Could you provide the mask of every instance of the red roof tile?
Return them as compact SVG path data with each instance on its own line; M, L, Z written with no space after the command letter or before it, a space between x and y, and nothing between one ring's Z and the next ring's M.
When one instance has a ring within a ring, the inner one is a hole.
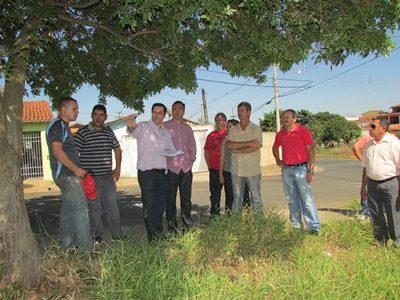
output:
M43 101L23 101L22 118L22 122L26 122L51 121L54 117L49 104L47 101L41 100Z

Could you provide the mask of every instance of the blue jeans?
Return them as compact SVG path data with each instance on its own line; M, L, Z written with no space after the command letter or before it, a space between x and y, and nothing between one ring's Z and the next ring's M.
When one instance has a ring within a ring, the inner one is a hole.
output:
M122 236L123 234L120 224L120 218L119 209L117 205L116 185L113 178L112 174L102 176L93 176L96 183L96 189L98 196L97 200L92 201L88 201L89 215L90 222L91 226L91 233L96 237L102 237L104 233L103 223L101 219L104 211L106 214L107 222L113 238L117 238Z
M233 194L232 177L230 172L223 171L224 182L225 198L225 210L227 211L231 211L234 199ZM243 201L243 207L250 207L250 199L249 190L246 184L245 185L245 189Z
M211 215L219 215L220 213L220 205L221 191L223 186L219 181L219 170L209 169L209 184L210 194L211 209L210 211Z
M264 208L261 196L260 187L261 178L261 174L253 176L244 177L235 175L236 174L231 174L233 191L234 199L232 207L232 211L238 211L242 209L243 205L243 201L245 193L245 188L246 184L250 193L250 201L251 207L254 211L259 212L263 212Z
M83 252L92 249L93 243L90 233L90 225L88 213L88 201L82 186L82 181L81 177L75 176L67 176L53 180L61 191L61 201L62 199L59 226L59 237L61 249L65 251L72 247L75 242L79 250Z
M369 216L369 211L368 200L366 199L361 199L361 214L367 216Z
M192 187L193 175L191 170L185 173L181 170L179 174L177 174L171 171L168 171L169 189L170 187L168 200L167 202L166 213L168 228L170 231L174 231L178 228L177 224L176 215L177 214L176 201L178 187L179 187L180 201L181 212L182 220L184 224L187 228L191 228L194 224L194 222L191 216L192 204L191 199Z
M163 236L163 226L162 221L164 212L166 208L168 193L168 179L165 170L152 169L145 171L138 170L138 181L141 189L143 208L145 228L146 226L148 240L152 241Z
M304 215L304 220L310 230L320 230L320 223L314 201L311 186L307 181L307 165L301 166L284 166L282 169L282 180L284 192L289 204L290 220L295 228L303 229L302 214Z

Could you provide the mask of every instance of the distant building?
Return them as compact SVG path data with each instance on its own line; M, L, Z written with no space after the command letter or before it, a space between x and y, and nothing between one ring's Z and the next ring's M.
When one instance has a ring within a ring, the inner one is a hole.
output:
M30 178L39 178L50 179L52 178L49 161L48 147L47 147L45 131L50 121L54 118L48 102L44 100L39 101L23 101L22 116L23 138L23 147L21 172L23 180Z
M384 113L380 115L385 116L387 116L388 117L390 126L389 129L390 132L396 132L400 131L400 104L390 107L392 111L389 113Z
M357 119L356 120L353 116L352 118L347 118L348 120L356 123L362 129L363 133L367 133L369 130L370 123L372 122L372 119L378 116L385 116L388 118L390 126L389 129L390 132L399 132L400 130L400 104L390 107L391 108L391 112L386 112L382 110L371 110L364 113Z

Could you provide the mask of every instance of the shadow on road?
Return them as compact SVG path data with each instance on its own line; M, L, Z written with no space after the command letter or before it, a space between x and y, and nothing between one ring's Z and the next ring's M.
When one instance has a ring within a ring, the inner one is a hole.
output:
M36 238L43 246L51 240L57 240L59 229L59 218L61 206L61 197L52 195L35 198L26 201L26 205L30 224ZM140 194L133 195L122 191L117 192L118 201L118 205L120 212L121 225L127 233L131 236L133 240L144 240L146 233L143 218L143 211ZM193 205L192 210L192 216L196 223L201 224L205 224L209 217L209 207L205 206ZM110 234L108 231L108 227L105 215L103 215L103 222L105 229L105 238L110 238ZM179 209L178 211L178 225L180 220ZM166 222L164 216L164 228L166 229Z

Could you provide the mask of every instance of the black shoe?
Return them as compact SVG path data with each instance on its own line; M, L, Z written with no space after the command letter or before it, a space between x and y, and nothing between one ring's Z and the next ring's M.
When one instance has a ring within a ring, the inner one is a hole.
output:
M319 235L319 231L315 229L311 229L309 232L310 235L317 236Z
M96 237L95 236L94 241L95 246L96 244L100 244L102 241L103 237Z

